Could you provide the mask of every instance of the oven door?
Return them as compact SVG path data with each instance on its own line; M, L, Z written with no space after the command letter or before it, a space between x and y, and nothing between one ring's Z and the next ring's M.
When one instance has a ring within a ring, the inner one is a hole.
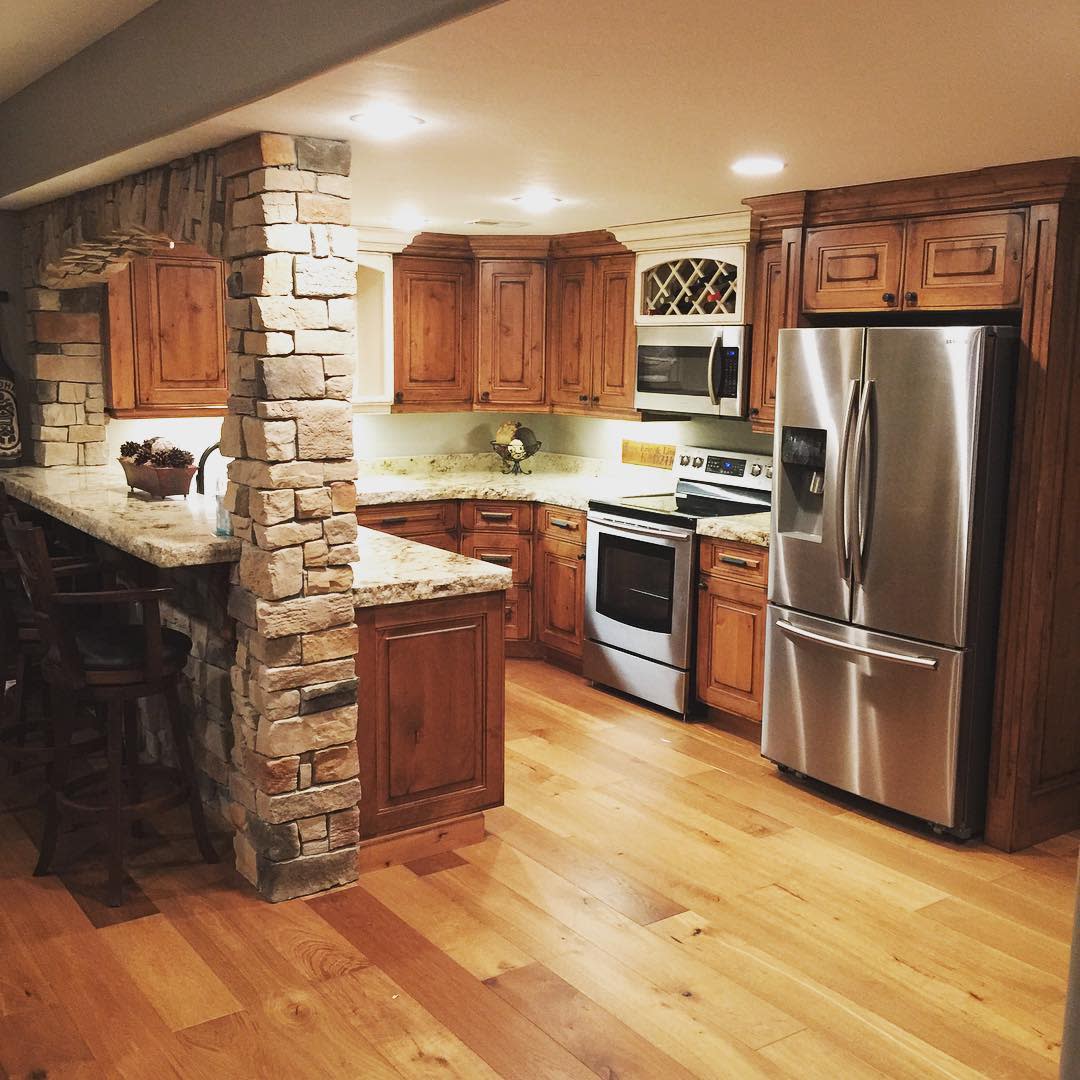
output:
M689 668L694 531L655 523L615 517L598 511L589 511L587 540L585 633L589 639L681 669Z
M741 417L746 415L747 398L745 340L745 327L738 325L723 326L685 326L639 327L637 337L635 407L641 410Z

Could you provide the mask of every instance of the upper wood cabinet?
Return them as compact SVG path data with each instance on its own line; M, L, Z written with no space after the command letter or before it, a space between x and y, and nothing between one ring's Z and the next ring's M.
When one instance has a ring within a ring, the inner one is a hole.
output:
M914 220L907 222L902 297L904 307L936 310L1011 307L1020 303L1025 216L1022 210Z
M775 414L776 369L779 331L783 324L783 310L784 292L782 248L780 244L770 244L759 249L756 258L753 299L755 315L752 330L749 414L755 429L771 430Z
M805 244L804 291L804 308L813 311L866 311L895 309L899 303L904 230L902 223L876 223L863 225L827 227L808 231Z
M634 256L557 259L552 262L548 323L548 351L547 360L550 400L553 406L573 412L625 414L634 410L635 344L633 305L635 274Z
M808 312L915 310L965 310L1015 307L1020 303L1021 263L1026 218L1024 211L1003 211L818 228L807 230L803 282L803 307Z
M395 405L418 407L431 410L454 410L469 406L472 400L475 326L474 317L475 296L472 259L437 259L403 256L394 259L394 301Z
M475 407L506 410L526 408L541 409L545 407L544 355L546 268L543 260L481 259L479 263L479 331Z
M108 288L109 350L106 368L107 406L114 416L173 416L214 414L224 411L227 399L224 262L197 249L180 247L134 258L125 268L110 277Z

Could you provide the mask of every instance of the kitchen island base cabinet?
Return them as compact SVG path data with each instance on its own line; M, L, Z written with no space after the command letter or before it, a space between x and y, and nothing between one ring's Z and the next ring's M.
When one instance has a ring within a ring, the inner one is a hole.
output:
M503 803L504 718L504 593L495 592L470 596L358 609L359 649L356 662L359 712L358 741L361 786L360 831L362 840L442 823Z

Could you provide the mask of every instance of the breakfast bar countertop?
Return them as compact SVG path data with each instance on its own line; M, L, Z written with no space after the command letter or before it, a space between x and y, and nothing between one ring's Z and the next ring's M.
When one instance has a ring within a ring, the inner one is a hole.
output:
M121 472L108 466L60 466L47 468L24 466L0 471L0 479L9 495L92 537L152 565L165 568L236 562L240 554L240 539L215 535L216 497L190 494L187 498L156 499L142 492L131 493Z

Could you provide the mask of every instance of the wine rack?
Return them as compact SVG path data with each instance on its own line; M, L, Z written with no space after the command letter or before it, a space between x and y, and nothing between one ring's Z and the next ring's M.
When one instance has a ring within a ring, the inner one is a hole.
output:
M641 315L648 317L673 316L722 316L734 314L737 306L740 270L738 266L720 259L700 257L683 257L658 264L643 271L641 285Z

